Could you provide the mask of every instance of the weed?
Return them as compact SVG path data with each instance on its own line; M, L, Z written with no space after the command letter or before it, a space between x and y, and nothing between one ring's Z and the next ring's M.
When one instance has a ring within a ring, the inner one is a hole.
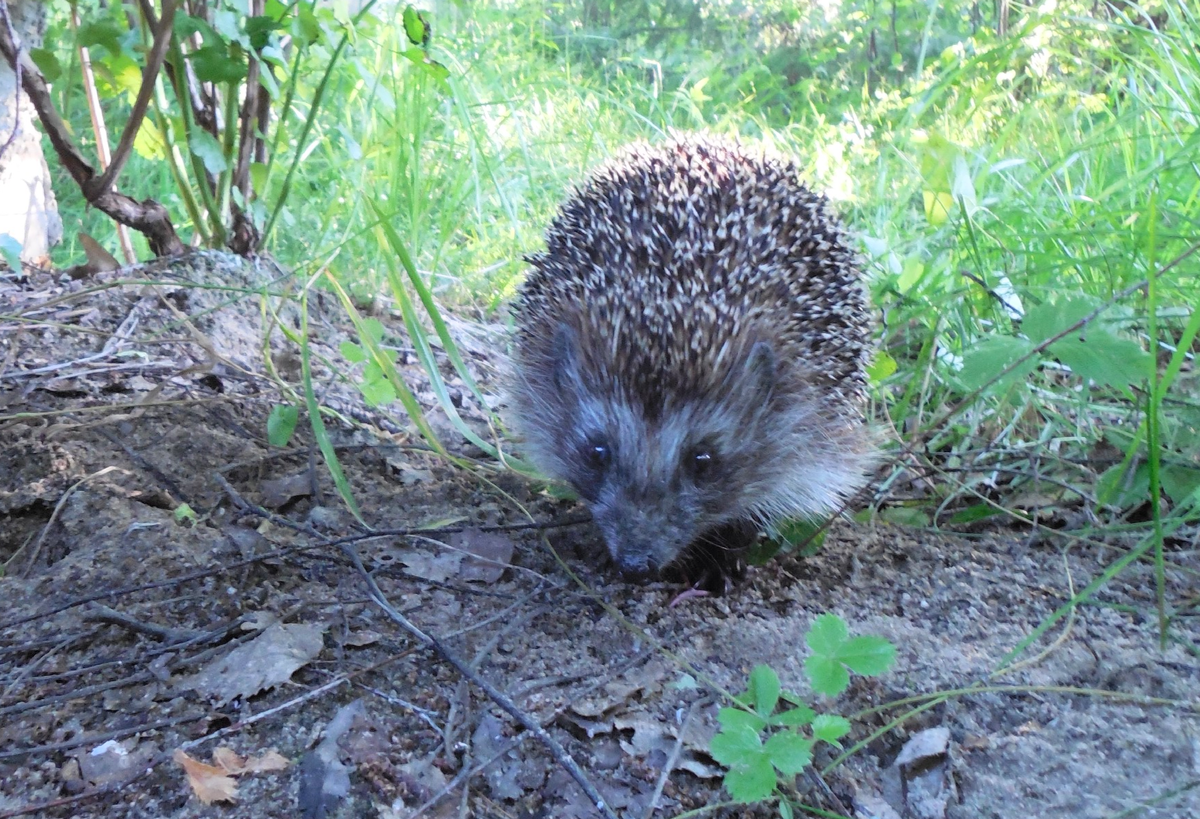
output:
M710 744L712 757L728 769L723 783L734 801L757 802L778 796L781 816L791 818L794 809L786 795L793 791L787 784L812 764L815 745L820 741L841 748L839 740L851 731L851 723L839 714L818 713L795 694L782 690L777 673L767 665L758 665L750 674L746 691L734 698L740 707L724 707L717 713L721 729ZM867 636L850 637L845 621L832 613L818 616L805 637L812 654L806 659L805 670L814 691L835 698L849 687L849 671L872 677L885 673L895 661L895 647L883 638Z

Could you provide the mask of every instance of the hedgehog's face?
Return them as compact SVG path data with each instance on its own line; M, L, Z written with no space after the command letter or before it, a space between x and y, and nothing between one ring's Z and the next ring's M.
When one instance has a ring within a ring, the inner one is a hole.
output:
M672 396L665 406L650 411L634 397L605 388L605 379L580 369L580 357L572 334L555 345L558 355L554 368L555 396L560 403L553 448L559 476L570 482L590 507L613 560L626 574L643 575L672 564L689 546L710 530L746 516L747 500L744 490L755 483L754 473L763 460L763 420L771 414L770 405L775 376L775 357L769 346L760 343L733 371L718 396Z
M727 485L730 463L718 437L699 435L674 423L651 423L626 407L616 408L610 405L606 408L615 423L579 426L564 444L571 467L569 480L590 507L613 560L625 574L644 575L671 564L699 536L737 512Z

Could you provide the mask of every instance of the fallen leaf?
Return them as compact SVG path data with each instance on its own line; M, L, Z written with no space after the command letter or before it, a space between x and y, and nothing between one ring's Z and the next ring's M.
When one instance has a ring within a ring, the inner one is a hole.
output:
M905 743L891 768L901 775L903 800L902 805L892 804L903 808L902 813L915 819L944 819L949 805L955 794L949 768L949 758L950 730L943 725L918 732Z
M275 479L263 481L260 485L261 501L265 507L275 509L283 506L294 498L301 497L306 497L312 493L312 483L311 476L308 470L300 473Z
M232 749L226 746L221 746L214 750L212 754L212 761L214 765L220 768L229 774L234 775L242 772L244 763L240 756Z
M194 794L206 805L215 802L234 802L237 798L237 784L233 777L226 774L222 768L196 760L181 750L176 750L173 756L174 760L183 767Z
M310 624L276 624L268 627L258 636L211 663L195 675L180 681L180 687L187 689L194 689L222 704L237 698L248 698L262 691L288 681L294 672L314 659L322 651L324 627Z
M459 578L465 581L477 581L491 584L498 581L511 563L514 547L512 539L499 533L485 532L478 529L466 529L453 535L450 540L451 546L467 554L460 565Z
M406 573L414 577L437 583L445 583L452 577L456 576L464 556L460 553L444 550L436 554L414 549L401 551L396 554L397 559L406 566Z
M920 731L914 735L905 743L895 761L895 765L901 767L911 766L919 762L923 763L933 757L940 757L946 754L949 746L950 734L949 728L942 726Z
M245 762L244 773L256 773L282 771L289 767L291 763L286 757L274 750L270 750L258 756L249 758Z
M115 257L101 246L95 239L86 233L79 231L77 235L78 241L84 250L87 261L85 268L86 273L82 276L73 276L73 278L80 278L98 273L118 270L121 266Z

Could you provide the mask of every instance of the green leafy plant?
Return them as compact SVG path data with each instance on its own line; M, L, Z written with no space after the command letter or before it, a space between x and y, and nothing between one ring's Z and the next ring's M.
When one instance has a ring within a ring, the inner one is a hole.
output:
M281 404L273 407L267 421L268 440L271 446L284 447L289 443L298 423L298 407L288 404Z
M814 748L819 741L841 748L839 740L851 731L851 723L839 714L819 714L794 694L783 690L775 670L762 664L751 671L746 691L734 698L739 707L723 707L717 714L721 728L709 747L713 758L728 769L723 782L731 797L740 802L758 802L783 793L781 778L792 779L812 764ZM850 636L845 620L831 613L818 616L805 637L812 652L804 667L815 692L835 697L849 686L849 672L876 677L889 669L895 660L895 647L882 637ZM780 811L785 818L793 815L792 804L781 798Z
M196 526L199 521L199 517L193 508L188 503L181 503L173 510L173 517L177 524L190 527Z
M200 244L248 253L262 248L280 220L292 221L285 208L302 159L311 153L329 97L337 92L340 65L353 40L370 36L380 24L367 1L355 16L318 3L253 0L229 4L182 4L175 0L164 0L160 12L152 4L127 1L108 4L71 4L80 14L77 26L54 22L47 38L61 45L33 50L26 70L36 74L35 82L61 85L59 107L67 109L75 77L65 45L89 49L90 59L78 80L107 102L112 125L121 127L121 136L108 167L99 176L75 148L73 134L64 126L48 95L39 99L38 113L65 165L91 205L145 234L154 254L178 253L184 246L175 233L173 207L181 205ZM403 12L409 36L421 35L403 54L428 72L444 78L447 69L425 54L432 33L426 18L409 7ZM167 185L175 190L165 206L116 194L116 177L137 156L137 177L154 179L154 195L161 198ZM96 120L97 140L103 144L108 122Z

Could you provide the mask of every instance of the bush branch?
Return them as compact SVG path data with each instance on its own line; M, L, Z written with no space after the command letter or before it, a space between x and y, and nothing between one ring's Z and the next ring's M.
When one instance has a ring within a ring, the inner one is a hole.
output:
M180 254L186 249L175 232L166 208L151 198L140 202L131 197L109 189L94 195L88 189L96 187L96 173L93 166L73 143L66 127L53 105L45 78L26 53L19 49L9 31L10 21L7 0L0 0L0 52L21 79L21 86L30 99L61 163L81 189L89 203L120 223L132 227L145 235L152 251L159 256Z

